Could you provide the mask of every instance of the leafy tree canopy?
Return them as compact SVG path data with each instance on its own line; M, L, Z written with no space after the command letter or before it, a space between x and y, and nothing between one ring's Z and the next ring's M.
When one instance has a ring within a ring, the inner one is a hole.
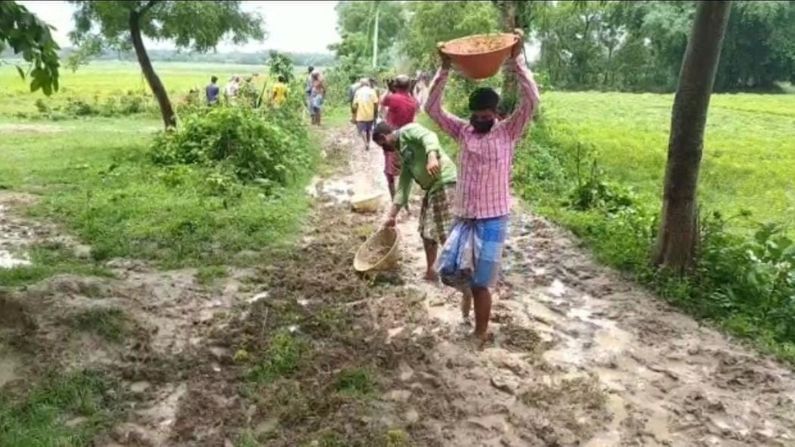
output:
M250 39L263 40L265 33L262 26L263 20L258 14L240 11L240 1L165 1L151 0L146 2L140 1L101 1L69 0L78 6L74 16L75 28L70 37L77 43L85 42L93 38L101 38L103 43L124 49L130 49L129 24L131 11L140 11L142 34L151 39L173 41L178 48L189 48L195 51L204 52L214 49L223 38L228 37L236 44L242 44Z
M14 54L21 54L23 59L31 65L26 72L22 67L16 66L20 74L24 79L28 73L31 78L30 88L32 92L41 89L44 94L49 96L52 92L58 90L59 63L58 58L58 52L59 48L50 33L51 27L40 20L26 8L13 1L4 1L0 2L0 52L6 47L10 47Z

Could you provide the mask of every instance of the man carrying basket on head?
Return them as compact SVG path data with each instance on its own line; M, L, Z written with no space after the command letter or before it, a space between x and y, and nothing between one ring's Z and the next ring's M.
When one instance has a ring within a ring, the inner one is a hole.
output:
M426 111L439 127L459 143L459 170L453 209L456 219L437 263L437 268L445 284L471 287L474 300L476 325L474 334L483 344L489 339L487 330L491 309L491 293L489 289L495 285L498 275L511 205L510 190L510 177L514 150L530 121L539 101L538 89L521 53L523 38L522 30L515 30L518 38L504 67L508 74L517 76L520 92L519 103L515 111L505 119L497 122L499 96L493 89L482 87L473 91L469 98L470 117L468 121L448 113L442 106L443 91L448 78L451 58L440 50L442 65L433 81L425 107Z

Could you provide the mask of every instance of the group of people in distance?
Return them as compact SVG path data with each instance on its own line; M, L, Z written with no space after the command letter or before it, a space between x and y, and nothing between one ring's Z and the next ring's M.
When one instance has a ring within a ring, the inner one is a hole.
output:
M254 89L253 80L254 76L247 78L243 84L240 76L235 75L230 77L228 82L224 89L224 96L227 101L234 101L239 95L242 88ZM269 97L271 104L277 107L283 104L287 97L287 78L280 74L271 89L271 93ZM205 87L205 96L206 104L211 106L219 103L221 96L221 89L218 84L218 76L211 76L210 84Z
M382 228L395 227L398 212L408 205L412 184L416 183L424 192L419 218L419 232L422 239L427 263L425 279L434 282L439 281L462 292L461 309L464 324L471 324L469 318L471 307L474 302L475 323L474 334L481 345L489 340L488 326L491 310L491 291L499 275L503 245L506 237L511 206L510 187L510 174L515 147L530 122L539 102L538 89L521 53L521 37L503 68L506 75L516 77L519 90L519 102L511 114L502 118L498 112L501 96L488 86L476 89L469 96L470 115L468 120L452 115L442 107L442 98L451 65L449 57L440 51L441 66L431 84L424 110L440 129L451 137L459 145L458 168L444 151L435 132L413 121L421 103L411 93L411 84L407 76L399 76L390 83L390 92L379 102L385 119L371 127L379 108L367 80L363 78L352 99L352 116L367 148L371 129L372 140L383 149L385 156L385 171L392 198L392 204L382 222Z

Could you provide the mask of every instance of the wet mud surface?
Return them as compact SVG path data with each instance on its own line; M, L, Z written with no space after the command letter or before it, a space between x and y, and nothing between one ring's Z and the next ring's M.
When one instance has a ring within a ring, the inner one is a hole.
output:
M59 275L28 287L0 292L0 389L11 394L49 368L100 370L118 380L122 412L113 428L94 441L99 446L357 445L362 446L795 446L795 378L789 370L681 314L594 261L569 235L521 207L514 209L501 282L493 306L494 343L481 350L472 343L459 311L459 297L453 290L423 281L424 259L417 231L418 196L400 220L401 260L399 271L373 275L356 275L351 267L356 248L377 229L386 202L377 214L352 213L351 197L374 190L385 191L380 150L363 151L350 128L329 130L326 147L328 157L345 161L335 174L313 181L307 190L317 199L297 247L273 254L271 264L229 270L227 276L207 285L198 280L195 268L161 272L133 259L109 262L113 279ZM38 226L8 212L0 214L0 251L25 260L24 247L38 236L27 230ZM122 336L112 342L97 332L74 330L80 315L118 309ZM5 199L0 205L19 210L26 204Z

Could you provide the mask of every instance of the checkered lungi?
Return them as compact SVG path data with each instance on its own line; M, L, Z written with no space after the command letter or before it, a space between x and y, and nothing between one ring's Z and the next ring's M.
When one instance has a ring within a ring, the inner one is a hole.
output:
M421 236L425 239L436 241L440 245L444 244L454 220L454 216L452 212L452 208L456 185L455 183L450 183L435 191L426 193L422 201L419 222L419 231Z

